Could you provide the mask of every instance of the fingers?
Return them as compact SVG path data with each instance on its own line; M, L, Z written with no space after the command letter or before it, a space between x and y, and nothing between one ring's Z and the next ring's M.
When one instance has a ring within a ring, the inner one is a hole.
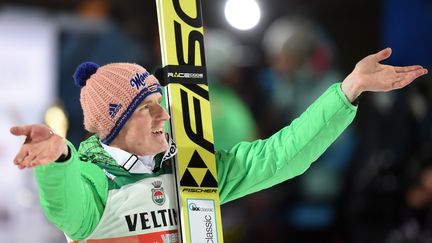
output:
M25 136L31 135L30 134L31 130L31 126L27 125L23 126L15 126L10 128L11 135L12 134L16 136L26 135Z
M14 162L18 167L19 169L30 168L50 162L48 158L49 157L47 157L40 153L35 154L27 153L22 153L27 155L24 156L20 155L14 160Z
M413 79L413 80L428 73L428 70L424 68L420 68L422 69L419 69L411 71L404 73L405 77L405 79Z
M28 155L28 150L26 149L21 149L14 159L14 164L18 165L18 164L22 163L22 162Z
M66 141L64 138L57 135L52 135L49 139L38 142L31 142L23 144L20 150L14 159L14 163L21 169L27 168L31 168L37 166L46 164L54 161L63 153L61 152L67 151L67 146Z
M390 48L386 48L382 50L377 53L371 55L377 60L375 61L379 62L388 58L388 56L389 58L392 52L392 49Z
M399 89L404 87L408 85L412 82L419 77L424 75L428 73L428 70L423 68L419 68L421 69L415 69L411 71L398 75L397 80L398 81L393 83L393 88L395 89Z
M37 164L36 162L40 160L44 155L43 151L39 148L34 146L35 145L24 144L21 148L17 155L15 157L13 161L15 165L17 165L20 169L27 168L28 168Z
M29 150L28 146L24 145L17 155L16 156L14 160L14 164L18 165L20 167L26 167L36 158L38 153L34 151Z
M35 154L28 154L20 164L25 166L27 167L31 166L35 166L36 165L36 161L35 161L37 157L37 155Z
M31 142L39 142L50 138L53 134L51 128L46 125L42 124L32 124L34 125L16 126L11 128L10 131L13 135L19 136L23 135L27 137L26 139L26 143Z
M401 81L395 82L392 84L392 88L393 90L396 89L400 89L408 85L414 81L414 79L406 79Z
M19 169L28 168L33 164L35 163L33 161L38 157L34 154L28 154L30 153L26 150L24 151L20 151L20 152L16 157L14 160L14 164L16 164L17 165Z
M419 65L411 65L413 66L398 67L394 67L396 72L399 73L401 73L413 71L421 69L423 69L423 67Z

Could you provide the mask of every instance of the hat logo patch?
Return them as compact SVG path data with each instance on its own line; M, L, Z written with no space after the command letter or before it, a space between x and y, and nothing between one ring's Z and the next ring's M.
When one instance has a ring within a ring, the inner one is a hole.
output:
M149 92L153 92L157 91L160 87L160 85L156 83L152 85L147 88L148 93Z
M112 118L114 118L122 106L121 104L110 103L109 106L109 116Z
M138 90L142 87L145 87L146 83L145 84L145 79L150 75L146 70L144 73L140 74L137 73L130 81L130 85Z

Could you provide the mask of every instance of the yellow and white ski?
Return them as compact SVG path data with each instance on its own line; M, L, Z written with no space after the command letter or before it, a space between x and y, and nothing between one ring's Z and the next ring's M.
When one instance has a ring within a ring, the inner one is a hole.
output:
M179 227L180 238L183 243L189 242L198 243L204 242L209 243L223 242L222 224L217 179L210 105L205 65L203 26L200 0L156 0L157 4L158 18L163 67L159 72L160 82L165 83L166 101L171 118L170 123L170 134L178 146L178 152L175 158L175 173L177 184L177 195L179 206Z

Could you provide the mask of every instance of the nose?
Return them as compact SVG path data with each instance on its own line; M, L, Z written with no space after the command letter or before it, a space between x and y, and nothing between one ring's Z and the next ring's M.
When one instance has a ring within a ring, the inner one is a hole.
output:
M155 117L158 119L162 120L166 121L164 120L168 120L170 119L170 115L168 113L161 105L157 105L156 111L155 113Z

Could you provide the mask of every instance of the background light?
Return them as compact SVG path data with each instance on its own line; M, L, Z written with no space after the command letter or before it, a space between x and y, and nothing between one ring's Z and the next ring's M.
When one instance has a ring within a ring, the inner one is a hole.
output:
M54 105L47 110L45 114L45 123L51 127L54 132L61 136L66 137L69 124L67 115L62 107L58 105Z
M248 30L256 26L260 19L261 15L261 11L259 6L255 0L228 0L225 5L225 11L224 9L225 17L229 24L235 28L242 30Z

